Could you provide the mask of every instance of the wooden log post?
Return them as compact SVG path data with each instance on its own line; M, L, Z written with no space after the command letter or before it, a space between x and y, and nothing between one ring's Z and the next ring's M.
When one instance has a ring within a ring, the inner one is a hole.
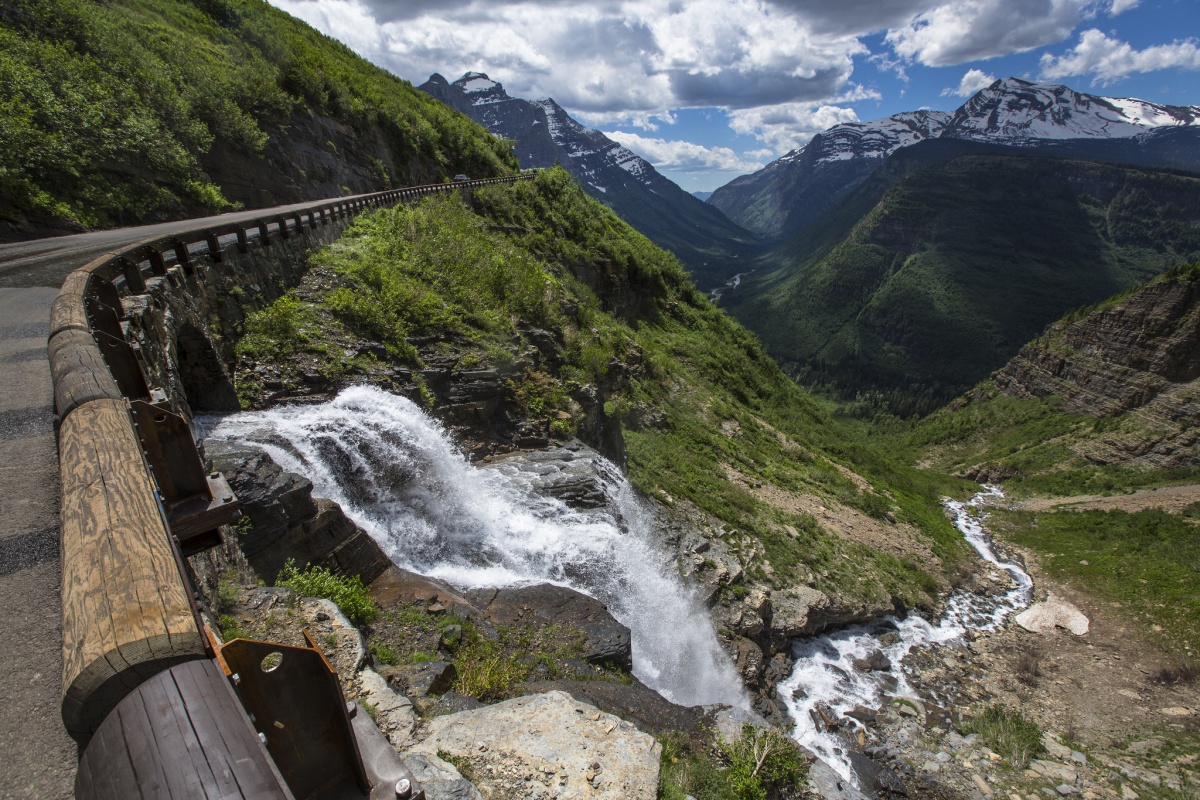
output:
M122 698L148 678L181 662L205 657L205 649L150 478L124 400L99 399L79 406L61 421L59 437L60 470L62 478L61 527L63 670L62 716L69 734L84 742Z

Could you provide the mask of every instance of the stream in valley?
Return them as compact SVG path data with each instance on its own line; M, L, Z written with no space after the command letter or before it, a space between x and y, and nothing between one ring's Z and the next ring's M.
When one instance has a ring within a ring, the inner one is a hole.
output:
M903 660L914 647L960 642L968 630L994 630L1011 614L1029 604L1032 596L1032 580L1020 565L999 559L983 524L983 501L1004 497L998 487L987 487L968 501L946 501L955 525L983 559L1012 576L1012 586L1001 596L985 597L958 589L948 597L942 618L934 624L913 613L902 619L890 616L867 624L845 628L829 634L798 641L794 646L795 665L789 678L777 687L795 722L794 738L820 756L844 778L854 781L844 741L820 725L814 714L818 706L828 709L835 720L859 706L874 710L882 708L888 696L916 696L903 671ZM855 667L855 660L867 658L880 650L892 666L885 670L862 670Z

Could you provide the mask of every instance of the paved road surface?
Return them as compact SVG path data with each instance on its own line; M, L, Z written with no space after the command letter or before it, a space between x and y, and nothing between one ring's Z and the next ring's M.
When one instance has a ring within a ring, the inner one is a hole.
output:
M307 207L316 202L168 223L0 245L0 677L0 800L54 800L72 797L78 753L62 726L59 708L61 677L58 528L59 481L53 423L52 387L46 350L50 306L65 275L99 255L147 239L211 224L245 220Z
M0 798L64 798L72 796L76 759L75 747L63 728L60 715L61 651L58 545L58 474L54 434L51 379L45 351L50 305L57 292L56 285L0 289L0 677Z

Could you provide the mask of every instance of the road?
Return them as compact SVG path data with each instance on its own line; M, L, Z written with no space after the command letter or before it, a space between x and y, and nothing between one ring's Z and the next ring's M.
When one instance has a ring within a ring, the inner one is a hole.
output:
M65 276L98 256L144 240L211 224L250 220L301 209L321 201L174 222L0 245L0 539L0 676L0 797L4 800L54 800L72 797L78 755L60 720L61 660L58 516L59 480L53 421L53 392L46 350L50 306Z
M103 254L113 252L146 239L155 238L199 227L254 220L260 217L270 218L325 202L353 199L365 195L355 195L322 201L318 200L265 209L228 213L222 215L135 227L115 229L14 243L0 244L0 288L18 288L40 286L59 286L69 272Z

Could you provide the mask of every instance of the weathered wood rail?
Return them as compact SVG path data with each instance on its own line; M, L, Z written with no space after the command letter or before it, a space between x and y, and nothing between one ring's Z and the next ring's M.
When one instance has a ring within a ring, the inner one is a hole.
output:
M173 411L162 387L153 386L137 343L128 340L122 296L140 295L159 286L175 291L198 269L233 269L237 255L346 221L366 209L414 201L431 194L519 180L522 176L405 188L320 203L282 215L265 214L255 221L194 228L101 256L68 276L52 308L48 346L59 429L59 457L62 480L61 517L63 671L62 676L62 717L69 734L85 743L123 698L147 680L184 662L211 657L194 597L185 577L183 557L219 542L218 528L238 519L237 501L220 475L206 475L188 421Z

